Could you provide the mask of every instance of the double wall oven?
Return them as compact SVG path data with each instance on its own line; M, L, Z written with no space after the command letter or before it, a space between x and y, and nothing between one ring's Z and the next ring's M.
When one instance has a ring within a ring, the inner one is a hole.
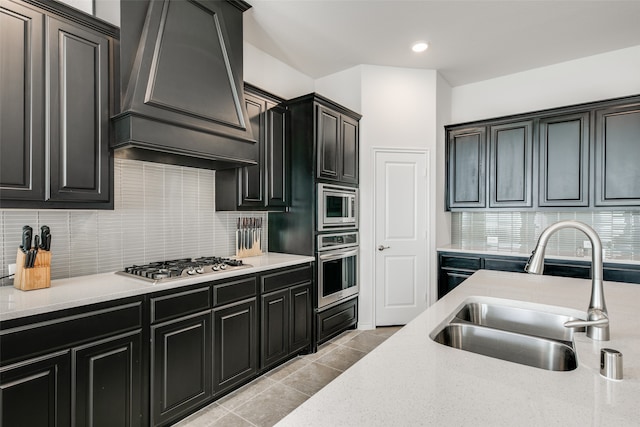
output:
M358 223L358 189L329 184L317 183L317 240L316 245L318 296L318 309L322 310L332 305L357 295L359 291L359 265L358 256L359 252Z

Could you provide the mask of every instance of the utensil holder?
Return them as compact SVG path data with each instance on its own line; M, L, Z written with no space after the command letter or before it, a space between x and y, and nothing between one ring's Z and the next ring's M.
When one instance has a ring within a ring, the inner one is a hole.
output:
M46 288L50 287L51 281L50 267L51 263L51 252L45 250L39 249L34 264L33 268L24 268L26 254L18 249L16 260L16 271L14 281L14 287L21 290L25 291Z

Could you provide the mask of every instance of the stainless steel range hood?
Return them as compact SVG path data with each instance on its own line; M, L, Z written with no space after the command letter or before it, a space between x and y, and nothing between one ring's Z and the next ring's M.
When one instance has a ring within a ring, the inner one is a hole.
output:
M229 168L255 164L258 158L257 143L248 124L243 92L242 15L250 6L242 1L198 0L123 0L121 4L121 112L112 118L114 133L112 144L116 157L121 157L213 169Z

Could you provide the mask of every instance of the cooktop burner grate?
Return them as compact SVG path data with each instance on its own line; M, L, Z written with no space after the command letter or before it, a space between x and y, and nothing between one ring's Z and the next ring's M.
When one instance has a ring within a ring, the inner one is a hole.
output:
M154 262L142 265L134 265L127 267L122 271L117 273L128 276L135 276L150 281L156 282L193 276L214 273L242 268L251 267L250 265L244 264L242 260L222 257L210 256L212 257L188 258Z

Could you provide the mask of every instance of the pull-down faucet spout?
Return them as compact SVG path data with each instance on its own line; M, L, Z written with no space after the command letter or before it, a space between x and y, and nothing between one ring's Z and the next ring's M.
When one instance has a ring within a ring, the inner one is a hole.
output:
M541 233L536 246L525 268L526 272L534 274L542 274L544 267L544 254L548 240L556 231L566 228L574 228L583 232L590 240L592 247L592 284L591 297L586 321L579 320L566 322L564 327L573 328L586 327L586 335L595 340L608 341L610 337L609 320L604 298L602 246L600 238L594 229L581 222L569 220L554 223L548 227Z

